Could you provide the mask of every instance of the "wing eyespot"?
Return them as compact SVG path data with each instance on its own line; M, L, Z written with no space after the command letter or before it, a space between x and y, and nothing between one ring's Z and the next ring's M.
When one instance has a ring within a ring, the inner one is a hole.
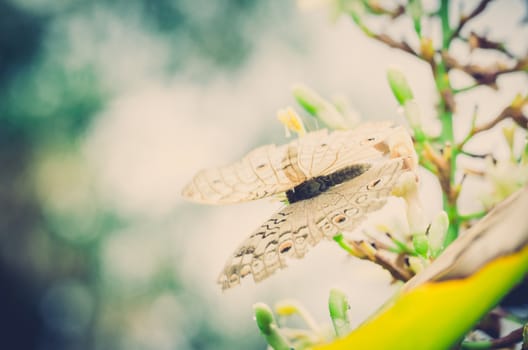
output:
M332 221L337 225L338 225L342 224L348 220L347 216L346 216L342 214L338 214L332 218Z
M293 246L293 242L291 241L286 241L282 243L281 243L279 247L279 253L281 254L285 254L289 251L290 251Z

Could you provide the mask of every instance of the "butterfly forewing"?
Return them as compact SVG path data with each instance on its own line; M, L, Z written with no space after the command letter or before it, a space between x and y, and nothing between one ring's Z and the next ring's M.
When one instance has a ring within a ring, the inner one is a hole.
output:
M278 146L268 145L253 150L240 161L228 166L201 170L182 191L183 196L193 201L210 204L224 204L242 202L261 198L285 191L303 181L305 177L296 166L292 166L290 160L296 161L296 156L289 145Z
M372 162L386 155L388 149L386 145L387 139L396 133L404 132L400 127L392 127L387 123L375 123L362 126L354 130L329 132L322 130L310 133L301 138L282 146L268 145L255 149L238 162L227 166L200 171L184 189L182 195L188 199L202 203L215 204L222 204L242 202L261 198L289 190L306 180L317 176L330 174L352 164L364 162Z

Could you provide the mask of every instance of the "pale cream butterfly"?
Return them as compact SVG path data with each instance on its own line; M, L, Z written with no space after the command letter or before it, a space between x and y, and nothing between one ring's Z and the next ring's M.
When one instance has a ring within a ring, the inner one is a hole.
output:
M364 123L353 130L329 132L324 130L314 131L283 146L267 145L253 150L238 162L224 167L212 168L200 171L184 189L182 195L189 200L210 204L224 204L248 201L286 192L289 204L275 214L250 235L234 252L220 275L218 282L224 290L239 284L241 278L251 274L256 282L263 280L278 269L286 266L286 257L302 258L309 249L324 238L330 239L341 232L354 230L369 213L382 207L402 174L416 169L417 159L410 136L402 126L394 126L391 122Z

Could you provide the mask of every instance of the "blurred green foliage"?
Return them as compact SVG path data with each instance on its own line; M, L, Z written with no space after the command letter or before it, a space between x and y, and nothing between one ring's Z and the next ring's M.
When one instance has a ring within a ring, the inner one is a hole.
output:
M252 42L260 29L276 20L280 9L282 15L289 10L288 4L278 6L246 0L233 0L221 2L193 1L104 0L66 2L13 0L0 2L0 274L2 313L0 317L0 347L14 349L149 349L153 348L232 349L234 342L242 348L252 348L259 340L256 334L251 337L228 334L206 315L210 307L199 291L189 290L180 279L180 272L173 262L163 260L153 265L154 272L147 278L138 271L136 285L114 273L112 245L124 244L114 232L134 228L138 223L106 206L93 189L93 170L85 162L82 145L87 132L100 113L127 85L110 74L129 61L106 51L109 38L118 43L124 38L137 43L134 54L140 56L145 40L161 41L168 52L158 67L167 78L182 75L203 84L211 75L236 71L251 54ZM157 236L140 237L136 244L140 250ZM201 62L199 69L189 70L197 61Z

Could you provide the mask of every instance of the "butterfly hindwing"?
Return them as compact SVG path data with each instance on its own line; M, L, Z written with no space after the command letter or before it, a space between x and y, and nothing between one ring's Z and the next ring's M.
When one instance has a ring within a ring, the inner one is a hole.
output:
M323 238L330 239L340 232L354 230L361 223L368 213L380 209L385 203L392 189L402 173L406 171L403 158L397 158L375 165L362 174L328 190L315 197L297 202L287 206L275 214L261 226L243 242L228 261L219 278L219 282L224 290L240 283L240 279L252 273L255 282L263 280L279 269L285 267L287 258L302 258L308 250Z

